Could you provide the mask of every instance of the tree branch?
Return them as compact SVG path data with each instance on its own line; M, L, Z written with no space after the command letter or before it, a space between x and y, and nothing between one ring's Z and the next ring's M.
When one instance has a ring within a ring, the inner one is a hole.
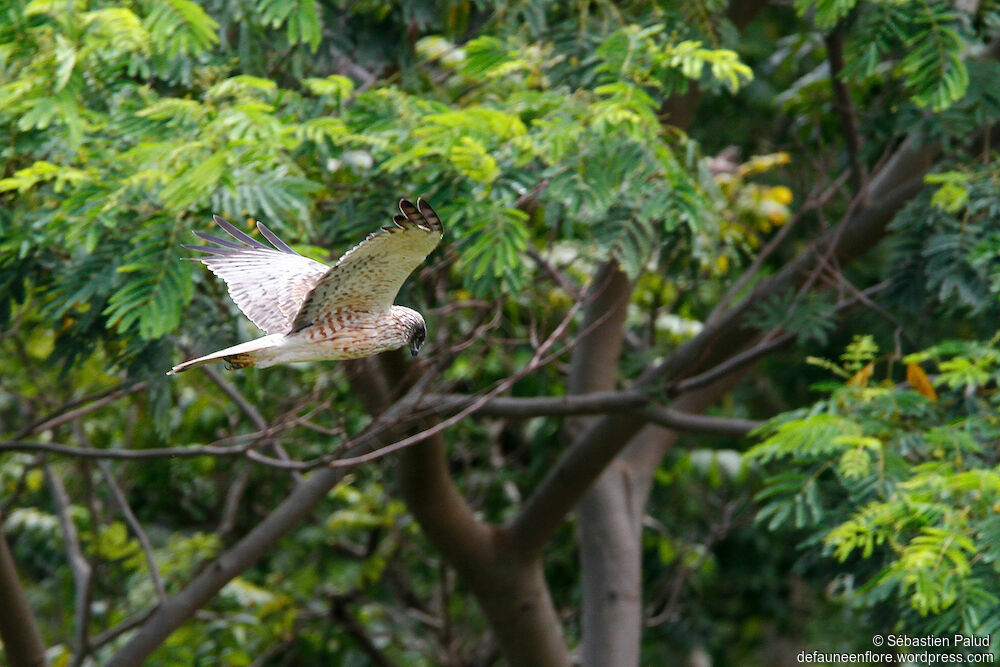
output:
M193 580L179 592L160 605L144 625L108 663L110 667L138 666L176 629L217 594L226 584L269 550L316 507L327 495L329 491L343 476L343 470L325 468L316 470L301 483L266 517L242 539L215 559Z
M844 44L844 27L838 24L825 38L831 83L834 94L834 106L838 114L844 138L850 172L851 185L855 194L862 192L865 184L865 173L859 157L860 151L857 117L848 87L840 76L844 66L843 48Z
M90 599L92 583L92 567L82 552L77 531L70 514L70 501L61 481L49 465L43 467L46 479L50 487L56 508L56 513L62 530L67 559L73 575L75 592L75 623L74 654L71 665L82 665L90 650L88 638L90 619Z
M348 600L340 596L335 596L331 601L330 616L335 620L340 623L372 663L378 667L393 667L394 663L383 653L369 636L367 629L348 608Z
M684 412L674 409L651 405L640 409L639 414L647 421L675 431L709 434L735 438L743 438L751 431L763 425L764 421L733 418L729 418L701 415Z
M742 351L734 355L725 361L700 374L682 380L667 387L668 393L680 394L697 389L713 382L755 361L792 342L798 335L794 332L785 332L771 339L762 341L753 347Z
M254 405L250 403L234 385L226 380L212 366L205 366L203 369L210 380L218 386L250 419L259 431L267 431L269 427L268 423ZM266 440L280 460L289 461L290 457L276 438L269 436ZM303 480L299 472L294 472L293 476L297 484Z
M390 453L413 446L442 432L476 411L494 397L507 390L516 382L542 365L546 353L563 335L582 303L577 302L570 309L562 321L536 350L532 358L524 368L506 378L484 395L476 398L471 404L445 420L418 433L370 452L356 456L339 458L328 463L332 467L352 466L380 458ZM409 401L404 400L399 402L408 405Z
M814 241L807 250L791 261L772 277L762 282L734 308L679 347L660 364L644 372L632 387L637 390L652 389L668 378L683 378L724 362L753 333L746 321L746 315L755 305L768 296L784 292L807 278L816 264L816 254L830 252L842 264L848 263L880 241L892 216L922 188L922 176L930 161L930 155L914 160L915 144L907 140L869 186L868 196L879 195L867 205L858 206L835 228ZM606 466L642 427L642 420L619 414L610 414L601 418L578 437L539 485L509 526L512 537L525 551L540 551L565 516Z
M647 420L679 431L733 436L744 434L762 423L758 421L696 415L671 408L651 405L651 396L638 391L624 390L556 397L494 397L475 411L478 416L527 419L537 417L563 417L637 411ZM419 405L419 409L445 414L458 410L474 401L475 397L457 394L426 394Z
M542 416L559 417L600 414L611 412L628 411L645 405L650 402L650 397L642 392L626 390L624 391L611 391L555 397L494 397L480 406L474 414L481 416L504 418L521 418L525 419ZM473 403L477 397L463 394L426 394L417 408L441 414L451 413Z
M16 440L56 428L62 425L73 421L110 404L128 395L144 390L148 386L148 382L140 382L124 388L120 385L110 390L106 390L84 398L72 401L51 414L22 429L14 438ZM74 407L84 402L90 402L80 407ZM72 405L75 409L70 409Z
M0 636L6 657L13 667L42 667L46 664L45 647L38 627L36 618L29 605L19 578L14 559L2 530L5 517L0 511L0 598L3 602L0 606Z
M116 449L95 449L35 441L0 441L0 452L41 452L58 454L88 459L142 460L160 458L189 458L203 456L244 456L251 445L243 445L231 447L199 446L156 448L134 450Z
M155 612L158 607L154 606L127 619L115 626L93 637L91 641L91 649L95 651L106 644L116 639L123 634L143 624Z
M164 585L154 558L152 545L144 529L132 510L124 493L119 486L107 461L98 460L97 465L103 477L111 492L112 496L119 508L126 523L131 529L142 549L159 602L165 601L166 595ZM73 425L74 435L86 448L95 449L86 435L80 421L74 421Z
M218 593L229 581L248 568L313 511L317 505L325 499L330 489L344 477L345 469L327 467L315 470L300 484L273 510L245 536L215 559L178 593L159 606L142 627L113 658L108 667L120 667L138 665L172 633ZM348 371L366 390L358 392L371 408L382 399L388 400L389 390L378 374L370 373L370 359L346 364ZM358 454L370 450L371 444L363 437L347 454ZM380 419L395 410L401 409L402 401L398 401L381 415ZM189 448L170 448L183 451ZM369 429L377 424L377 419Z
M106 461L98 461L97 465L117 504L127 524L130 528L138 541L143 552L156 593L158 599L161 604L166 601L166 593L162 578L155 560L152 545L144 529L132 510L124 494L115 479L109 465Z

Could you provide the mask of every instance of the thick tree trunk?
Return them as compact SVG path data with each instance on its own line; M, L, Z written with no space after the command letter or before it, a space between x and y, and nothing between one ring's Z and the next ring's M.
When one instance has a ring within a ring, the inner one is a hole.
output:
M0 531L0 639L2 639L6 659L11 667L34 667L45 665L45 646L21 585L13 558L5 536ZM3 523L4 517L0 512L0 527Z
M632 470L616 458L578 505L582 594L583 598L582 623L582 664L586 667L639 665L642 623L641 592L641 524L633 519L643 515L629 507Z
M833 260L845 265L878 243L893 215L920 190L922 176L938 147L917 145L908 139L869 184L866 203L770 278L761 282L750 294L694 338L684 343L660 365L645 370L632 387L638 389L660 385L664 380L690 377L728 359L756 332L745 321L745 314L765 297L801 285L818 263L816 255L829 253ZM656 435L654 431L630 445L643 426L634 416L611 414L585 421L586 426L509 526L528 549L540 549L554 530L569 498L580 497L592 482L605 499L581 505L580 530L586 534L588 522L595 527L628 525L642 520L646 493L632 494L633 503L628 500L630 493L621 480L639 481L651 475L664 451L676 437L671 434ZM628 564L638 558L639 542L634 536L634 553L593 548L583 566L593 568L583 579L593 579L591 592L585 594L583 664L597 666L605 655L613 655L614 664L624 664L634 653L623 647L614 648L616 636L636 636L624 627L624 618L635 617L623 614L624 597L612 605L604 604L616 590L633 591L640 584L616 580L607 582L602 596L600 583L601 571L616 577L628 571ZM641 469L625 463L631 474L612 477L604 470L627 444L634 449L633 457L646 461ZM712 397L707 388L679 397L673 406L683 408L686 400ZM594 559L604 553L607 559L620 559L622 570L612 562L600 563ZM587 610L587 604L599 604L604 610ZM624 507L631 515L621 515ZM621 497L612 501L614 493Z
M455 487L448 471L443 438L436 437L402 452L400 456L400 488L402 496L430 542L453 567L475 597L488 620L503 655L511 665L565 666L570 664L560 622L544 580L541 559L537 557L523 558L506 547L504 531L478 521Z
M560 620L553 604L545 578L541 558L535 557L526 559L508 548L503 529L492 529L492 558L483 561L465 563L458 573L464 578L488 620L503 654L510 665L536 665L540 667L567 667L571 664Z
M581 659L584 666L637 665L641 618L640 595L638 586L640 569L637 526L630 523L626 497L619 493L619 488L627 483L628 471L612 463L578 504L583 611ZM615 262L608 262L599 269L588 292L589 301L581 328L586 333L574 346L568 385L569 395L614 390L632 284ZM573 437L591 420L578 418L567 422L566 434Z
M626 458L611 463L578 505L583 597L583 639L582 662L583 666L624 665L639 665L642 623L641 592L641 524L652 472L634 467ZM606 330L605 337L616 336L619 348L614 350L614 367L587 371L587 358L594 354L574 355L572 372L590 376L590 385L575 387L571 376L570 393L584 393L611 389L614 385L621 340L624 335L624 310L629 298L626 294L617 334ZM688 92L668 99L662 109L670 126L687 127L693 120L702 92L693 85ZM764 0L730 3L730 20L741 30L765 4ZM605 363L611 363L611 355L601 355ZM655 433L675 435L657 427ZM635 475L646 476L648 480L640 480ZM636 437L639 444L646 439Z
M506 531L479 521L456 487L449 471L444 439L439 435L400 452L399 484L402 497L427 538L455 570L474 596L488 620L501 651L509 664L544 667L568 667L570 662L560 622L546 585L540 555L521 553L509 546ZM386 374L393 384L400 384L405 374L405 363L398 354L383 356Z

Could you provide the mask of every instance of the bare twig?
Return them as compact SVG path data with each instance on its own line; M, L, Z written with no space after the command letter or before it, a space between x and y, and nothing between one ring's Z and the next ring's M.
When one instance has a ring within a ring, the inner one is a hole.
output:
M861 193L866 183L866 176L860 160L860 142L856 112L846 82L840 77L844 67L844 27L838 24L825 38L831 83L834 94L834 106L840 119L847 153L852 188L855 194Z
M93 395L72 401L46 417L26 427L15 436L15 440L56 428L61 425L66 424L117 401L125 396L144 390L148 386L148 382L140 382L124 388L120 385L114 389L103 391ZM94 401L73 409L67 409L86 401Z
M249 467L244 466L237 471L229 486L225 499L218 527L219 534L224 537L230 533L235 525L236 515L248 484L251 471ZM227 395L247 416L259 431L265 432L269 430L268 423L254 405L248 401L236 387L225 379L212 366L205 366L204 370L209 379ZM280 461L289 461L290 457L275 436L264 437ZM302 479L301 474L298 470L292 470L292 475L296 483L301 483Z
M638 391L624 390L572 395L555 397L520 397L516 398L496 396L476 410L478 415L487 417L528 418L541 416L558 417L626 411L647 405L651 399L648 395ZM460 394L427 394L417 408L441 414L445 414L462 409L477 400L475 396Z
M837 283L844 286L854 296L854 300L858 301L894 326L897 334L902 336L913 349L919 349L919 345L909 334L906 327L893 315L874 302L868 295L871 289L863 291L857 287L839 270L832 266L821 256L820 260L833 276ZM880 287L885 287L888 283L881 283Z
M552 277L555 282L575 300L580 300L580 290L571 283L562 272L540 253L536 249L529 245L527 249L527 255L547 273Z
M737 438L741 438L762 425L763 421L734 418L729 418L691 414L665 407L650 405L639 410L642 417L648 421L673 430L696 433L700 433Z
M505 391L516 382L537 368L546 352L562 337L573 318L584 303L577 301L569 310L566 316L543 343L539 345L532 358L525 367L499 383L490 391L456 414L421 432L394 443L362 455L338 459L329 463L329 467L342 467L355 465L377 459L395 451L415 445L449 428L477 410L491 399Z
M163 603L166 599L166 593L163 581L154 558L152 545L144 529L132 510L125 496L115 479L110 467L106 461L98 461L97 465L115 500L126 522L136 537L144 554L144 555L159 603Z
M331 600L330 614L332 619L338 622L354 640L357 645L368 657L372 664L381 667L393 667L394 663L381 651L369 635L367 630L351 611L348 606L349 602L344 596L334 596Z
M231 447L196 446L141 449L137 450L109 449L93 449L46 442L26 441L0 441L0 452L41 452L93 459L143 460L169 457L188 458L203 456L243 456L250 445Z
M667 600L661 612L643 622L646 627L652 627L677 617L678 611L678 604L684 584L692 573L699 571L707 560L712 554L712 548L729 534L734 527L734 515L748 505L746 497L740 497L724 504L718 520L713 523L697 560L693 563L681 564L672 582Z
M95 651L101 647L127 632L142 624L156 611L158 607L154 606L129 618L115 626L93 637L91 641L91 649Z
M798 334L794 332L786 332L770 338L765 337L763 341L753 347L734 355L718 365L702 373L668 385L665 390L670 394L675 395L691 391L711 383L749 364L794 340Z
M217 533L224 539L229 536L235 526L237 514L241 500L249 482L251 471L251 467L243 465L236 473L229 485L217 529Z
M209 379L219 387L251 420L258 429L263 431L268 429L268 423L261 414L240 392L234 385L226 380L211 366L205 366L204 370ZM269 437L267 441L279 459L286 460L291 458L276 439ZM293 476L297 482L301 482L301 476L296 473Z
M75 631L73 665L82 665L90 650L88 636L90 620L90 598L92 586L92 566L83 554L76 528L70 515L70 500L61 481L49 465L44 465L44 473L51 490L63 536L67 559L73 575L75 591L74 615L75 621Z
M165 601L166 595L164 585L154 558L152 545L144 529L132 510L124 493L118 484L108 463L102 460L98 460L97 465L126 523L131 529L142 549L159 602ZM75 437L87 448L94 449L79 421L74 421L73 428Z
M714 307L706 322L712 323L723 315L731 302L743 291L754 277L758 274L766 259L771 256L784 241L792 230L807 212L823 206L837 191L848 176L848 172L843 172L834 182L815 198L811 197L807 199L792 217L762 249L755 257L751 264Z

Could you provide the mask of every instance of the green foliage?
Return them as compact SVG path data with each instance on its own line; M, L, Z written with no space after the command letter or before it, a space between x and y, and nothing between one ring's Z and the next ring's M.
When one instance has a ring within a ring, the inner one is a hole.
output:
M860 371L863 367L873 361L877 356L879 349L872 335L856 335L840 357L842 363L845 370L852 372Z
M541 51L518 53L517 44L485 34L436 64L461 74L455 85L475 84L483 89L450 106L420 92L386 87L360 92L343 76L307 77L287 88L267 78L231 70L227 61L206 57L216 41L217 23L200 6L185 0L127 8L109 7L81 19L104 28L77 35L67 17L55 13L54 5L29 5L23 16L45 15L46 21L26 28L26 41L11 61L11 72L24 72L3 117L20 132L49 131L50 139L18 154L17 163L32 159L0 179L0 192L16 192L28 207L13 211L19 226L30 215L35 233L0 238L4 252L33 253L59 239L107 248L115 270L81 291L71 270L56 270L35 286L44 299L60 299L48 311L61 316L73 311L104 317L105 340L127 364L145 348L177 328L192 297L191 267L174 261L188 227L206 225L212 211L229 218L260 216L286 236L314 228L315 220L328 229L337 219L330 182L405 176L418 191L447 193L451 203L440 206L456 230L467 289L482 297L496 288L519 291L527 277L522 256L529 241L544 236L550 214L560 218L583 206L582 224L562 224L572 238L589 239L591 227L599 229L598 253L615 257L636 276L665 241L660 235L715 215L709 196L674 155L678 141L661 131L655 109L670 87L649 94L641 87L669 69L700 79L702 67L732 90L751 76L732 51L705 49L692 42L667 43L663 26L625 28L607 37L597 59L588 66L599 83L572 92L538 85L548 63ZM289 45L306 44L314 51L321 37L315 2L263 0L256 7L260 28L285 31ZM554 204L530 220L514 206L524 190L544 179L549 185L540 195ZM109 90L108 96L83 98L74 93L86 78ZM154 85L141 85L120 77L127 71L139 71ZM179 78L188 85L184 95L174 95L167 84ZM9 284L3 301L17 300L15 284ZM45 48L52 49L52 68L37 68L47 57ZM61 46L77 40L77 56ZM46 216L34 213L45 204L53 210ZM569 192L586 200L566 202ZM357 241L338 232L337 240ZM94 148L76 152L83 142Z
M316 52L322 37L322 27L317 12L316 3L312 0L259 0L256 10L260 13L261 22L273 28L285 27L287 39L290 44L305 43L309 45L311 51Z
M813 20L819 29L826 31L847 20L853 10L856 15L851 20L853 37L858 40L858 49L853 51L847 73L853 77L867 77L875 75L881 63L889 60L892 64L893 75L903 81L910 92L910 99L919 106L941 111L953 105L965 95L970 79L964 59L970 37L966 26L970 17L966 15L952 3L943 0L928 2L890 2L847 0L796 0L795 6L800 15L812 10Z
M141 338L147 340L157 339L176 329L180 323L183 309L193 296L191 275L176 259L176 247L180 225L176 221L161 225L149 224L133 237L134 248L125 258L125 263L117 267L116 272L127 276L113 293L103 314L108 316L108 324L122 334L136 327Z
M769 464L772 471L756 499L762 505L757 518L771 529L784 525L804 530L809 536L804 544L858 570L857 560L871 561L858 592L846 594L846 601L862 610L884 602L894 605L897 630L914 634L929 632L946 616L965 634L981 636L995 631L1000 620L995 611L998 598L996 562L978 555L992 552L997 498L1000 490L1000 463L992 446L1000 432L1000 416L995 408L1000 356L994 344L950 341L905 358L906 364L934 361L941 371L934 383L944 392L933 401L906 388L867 389L853 384L843 384L809 410L778 417L762 429L763 441L746 452L747 461ZM848 368L860 367L877 352L868 337L856 339L843 358Z
M204 10L201 6L190 0L167 0L163 2L150 2L147 8L149 12L145 22L154 50L159 56L170 58L180 55L194 55L204 52L218 42L217 34L218 25Z
M858 0L795 0L794 7L799 14L805 14L808 10L813 10L813 20L820 29L830 29L847 16L850 11L858 4Z
M826 343L830 331L835 325L834 306L828 294L812 292L803 297L791 291L787 291L770 297L762 301L750 316L753 325L763 330L782 329L796 332L801 341L815 341L822 345Z
M963 171L951 170L928 176L925 181L936 188L919 196L898 215L892 224L896 237L895 255L891 268L895 294L903 306L910 309L916 306L947 312L965 311L981 315L997 312L1000 292L1000 237L993 224L1000 211L1000 202L995 184L999 172L996 160L974 165Z
M661 35L666 28L663 24L657 24L649 27L629 26L612 34L601 43L596 52L597 57L603 62L595 68L595 72L606 74L610 80L626 79L639 86L661 89L665 87L667 93L687 91L687 79L699 82L705 69L709 69L714 80L734 92L753 78L752 70L740 61L736 52L726 49L707 49L697 40L685 40L675 44L663 43Z
M756 257L778 224L799 223L758 270L762 278L849 208L838 182L847 152L819 33L788 10L768 8L741 37L726 15L729 3L383 2L319 3L308 0L10 1L0 6L0 412L5 438L77 401L146 379L145 389L31 437L44 441L132 449L165 445L246 443L270 457L272 438L299 461L328 455L372 421L339 365L316 364L226 376L274 428L264 441L206 374L166 382L163 373L178 358L255 336L216 280L179 248L218 213L252 235L260 218L297 249L316 258L333 259L388 219L399 196L426 196L446 221L446 241L404 287L398 301L424 311L444 391L477 392L523 369L542 336L559 322L600 261L613 257L635 282L622 355L623 381L661 359L700 326L740 269ZM773 420L747 462L784 468L759 493L761 526L807 530L812 561L791 577L794 541L749 524L746 512L758 480L739 461L740 441L685 435L658 473L642 538L651 625L643 630L645 662L672 665L708 649L720 664L760 664L760 646L806 633L788 618L811 618L828 638L829 601L804 609L783 590L826 587L826 568L846 570L867 585L847 598L859 610L895 604L901 627L991 628L1000 525L987 509L995 487L993 393L998 381L995 344L959 342L938 345L903 361L934 366L941 399L870 382L883 332L845 344L830 289L778 295L757 308L747 327L797 332L823 367L847 383L818 404ZM996 62L976 59L998 24L995 3L983 3L973 18L949 3L834 2L796 3L823 32L841 23L864 166L870 172L910 131L951 151L915 203L894 220L892 260L876 253L850 279L859 285L894 275L888 306L921 343L941 337L991 337L1000 289L995 162L954 149L1000 117ZM361 467L326 498L313 516L228 587L150 659L151 664L364 664L357 628L394 664L480 663L492 656L487 622L394 498L392 464ZM296 482L287 472L214 457L113 463L111 468L148 534L169 594L174 593L285 498ZM561 420L465 420L444 432L456 480L480 517L507 521L560 454ZM37 457L3 454L0 476L6 530L56 661L70 656L72 583L59 526ZM91 637L157 604L145 557L92 465L47 456L67 486L86 555L97 564ZM784 359L735 391L725 412L755 418L777 405L802 405L809 372L791 375ZM545 554L554 599L570 617L579 603L577 544L567 528ZM560 358L516 382L515 396L559 396L567 391ZM105 664L128 635L99 649L92 661ZM840 614L852 638L865 616ZM678 94L700 89L697 113ZM358 623L330 622L344 610Z
M931 198L931 205L947 213L954 214L963 209L968 201L969 193L967 186L969 180L967 175L961 172L951 171L937 174L930 174L924 177L924 182L930 185L940 185Z

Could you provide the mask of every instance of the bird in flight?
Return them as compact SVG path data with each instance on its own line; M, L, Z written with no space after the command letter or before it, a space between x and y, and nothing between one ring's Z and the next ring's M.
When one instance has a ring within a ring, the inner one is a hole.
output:
M258 241L216 215L213 220L237 241L231 241L196 231L197 236L216 245L182 247L210 254L196 258L227 283L229 294L242 312L268 335L176 365L167 374L174 374L215 361L226 361L230 368L265 367L288 362L355 359L406 346L415 357L426 337L425 321L418 311L392 304L405 279L438 244L443 234L442 222L430 205L418 197L416 205L403 198L391 225L384 226L346 253L332 267L296 253L259 221L256 226L274 248Z

